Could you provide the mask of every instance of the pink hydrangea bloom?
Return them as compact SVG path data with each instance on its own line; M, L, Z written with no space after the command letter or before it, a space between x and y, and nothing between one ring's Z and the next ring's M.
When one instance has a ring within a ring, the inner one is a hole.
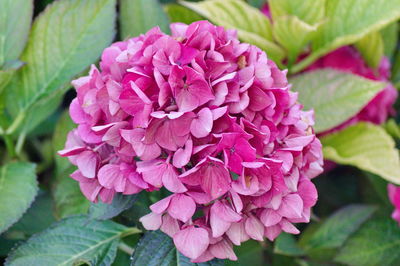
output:
M398 222L400 227L400 187L396 186L392 184L388 184L388 192L389 198L395 209L394 210L392 214L392 218Z
M250 239L261 240L265 237L273 241L282 231L294 234L300 233L293 223L310 222L310 209L317 201L317 191L310 179L322 172L322 158L321 145L313 131L313 111L303 111L297 100L297 94L290 91L285 71L281 71L258 47L239 42L235 32L215 26L204 20L188 25L177 23L171 25L172 37L155 28L136 38L114 44L103 52L99 70L93 66L88 76L73 81L78 94L70 106L71 117L79 127L69 134L65 149L59 152L79 168L72 177L79 181L83 193L94 202L99 197L109 203L115 193L133 194L143 190L152 191L164 187L172 194L149 207L152 211L141 219L145 229L160 230L171 236L178 250L195 262L207 261L213 258L236 260L232 247Z

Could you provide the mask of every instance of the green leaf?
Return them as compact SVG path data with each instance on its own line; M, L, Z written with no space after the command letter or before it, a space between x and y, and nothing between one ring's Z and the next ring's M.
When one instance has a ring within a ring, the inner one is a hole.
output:
M289 60L289 64L295 61L300 53L304 47L312 38L319 27L310 25L295 16L283 16L277 18L274 22L273 31L275 39L287 50Z
M121 34L121 38L124 39L130 37L135 37L146 32L155 26L159 26L162 31L169 34L169 20L161 5L158 0L119 0L120 10L121 13L119 17L120 26Z
M293 235L292 235L285 233L281 233L275 241L274 248L274 253L290 256L300 256L305 255L305 252L297 245L296 240Z
M187 24L203 19L202 17L193 11L183 6L176 4L169 4L165 6L165 10L169 17L172 23L173 22L181 22Z
M390 24L384 28L380 31L384 44L384 53L387 57L391 58L395 52L398 39L398 37L399 27L398 22L395 22Z
M375 31L370 33L366 35L361 39L355 43L355 46L361 54L366 62L369 66L376 69L379 65L384 54L384 43L381 35L379 31Z
M111 204L104 203L99 201L98 203L91 203L88 214L91 219L105 220L110 219L118 215L125 210L129 208L133 205L137 198L137 194L131 195L122 195L121 193L117 193L114 197Z
M71 178L70 177L71 173L77 169L69 162L68 158L62 157L57 154L57 151L62 150L64 147L68 133L76 126L70 118L68 111L65 111L58 122L54 132L52 144L53 144L53 153L55 157L56 167L55 173L56 179L52 188L52 192L55 203L55 213L58 218L64 218L76 214L86 214L90 205L90 201L87 200L82 193L79 187L79 183Z
M84 0L71 0L67 1L57 1L50 5L34 22L28 43L20 59L28 64L15 74L11 82L7 100L7 107L15 121L9 129L9 133L14 132L21 124L25 124L25 131L29 131L56 109L57 104L71 79L86 68L98 58L104 48L108 46L113 39L115 22L115 0L100 0L96 1ZM41 106L41 112L33 112ZM27 120L30 123L22 123Z
M177 266L181 265L188 266L224 266L223 260L214 259L214 260L204 263L191 263L189 258L186 257L179 253L175 247L172 240L169 236L165 234L160 231L151 231L146 233L141 239L138 244L133 254L131 264L132 266L136 265L161 266Z
M394 138L399 139L400 139L400 127L393 118L392 118L388 120L383 126L388 133L389 134Z
M339 132L321 138L323 148L324 158L335 162L341 164L351 165L372 173L377 175L387 180L396 184L400 184L400 163L399 152L395 147L395 143L391 137L386 132L383 128L369 123L358 123Z
M0 70L5 62L17 60L24 47L27 40L31 22L33 10L33 0L2 0L0 3Z
M314 249L333 248L337 248L343 245L347 238L359 228L361 224L365 222L373 213L376 209L375 207L366 205L354 204L345 207L337 211L328 218L312 235L307 241L302 243L302 247L307 251Z
M257 46L265 51L267 55L277 61L280 61L285 55L285 51L273 42L273 37L271 24L267 17L257 9L247 4L243 1L237 0L205 0L207 1L195 2L189 2L181 1L180 3L196 12L216 24L229 29L233 29L237 30L239 38L243 41Z
M47 230L32 237L25 243L20 246L11 253L7 259L5 265L13 266L22 265L77 265L84 262L90 265L110 265L114 259L120 239L123 235L128 233L130 229L122 225L109 221L103 221L89 220L84 216L76 216L61 221L55 224Z
M306 23L312 25L316 24L322 21L325 17L325 6L326 0L270 0L268 1L272 16L274 21L280 17L290 15L295 16Z
M371 32L378 31L387 25L399 19L400 15L400 0L381 0L378 5L376 0L337 0L333 1L326 1L326 13L325 22L321 27L318 35L313 40L312 54L292 68L292 72L295 73L303 69L320 57L339 47L355 43Z
M15 162L4 165L0 169L0 233L4 231L22 217L33 201L37 193L38 189L35 172L35 165L30 163L22 162Z
M299 101L304 105L305 109L314 109L315 113L315 129L317 133L331 129L339 125L355 115L381 90L386 86L385 83L374 81L352 74L330 69L322 69L313 71L298 75L290 79L293 90L299 92Z
M400 265L400 228L396 222L388 215L383 217L377 217L367 222L351 237L348 240L342 248L340 252L335 259L335 261L349 265L361 265L365 266L372 265Z
M32 205L19 221L15 224L7 231L6 235L12 234L19 233L25 237L30 236L43 230L50 226L55 220L52 211L54 206L52 200L51 196L47 193L43 191L39 191L39 193Z

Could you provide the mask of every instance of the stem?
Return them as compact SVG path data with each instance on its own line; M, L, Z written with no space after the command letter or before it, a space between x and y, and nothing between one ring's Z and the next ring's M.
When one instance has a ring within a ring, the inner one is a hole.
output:
M16 131L24 120L25 116L25 112L21 112L16 118L8 129L7 128L6 134L11 135Z
M25 141L26 136L26 132L25 131L21 133L18 138L16 146L16 152L18 156L21 152L23 145Z
M137 234L142 232L141 230L135 227L131 227L129 228L124 232L121 234L121 238L123 238L130 235Z
M15 158L17 154L15 148L14 143L11 136L9 135L3 135L4 140L6 147L8 153L11 158Z
M121 241L118 246L118 250L119 249L124 252L128 254L130 256L132 255L135 249L129 246L123 242Z

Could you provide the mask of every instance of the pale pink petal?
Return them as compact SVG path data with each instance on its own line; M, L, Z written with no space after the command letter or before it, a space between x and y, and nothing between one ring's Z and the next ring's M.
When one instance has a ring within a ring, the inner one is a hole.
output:
M176 219L183 221L181 222L186 222L190 219L191 219L194 214L196 209L196 205L193 199L190 197L183 194L176 194L172 196L168 209L168 214L172 217Z
M160 227L162 223L162 219L161 214L159 214L151 212L151 213L148 214L140 218L139 220L143 225L146 230L158 230Z
M201 228L197 228L193 226L190 226L176 233L173 237L174 243L178 250L184 255L192 259L196 259L198 257L204 252L205 252L209 244L209 238L208 233L205 229Z

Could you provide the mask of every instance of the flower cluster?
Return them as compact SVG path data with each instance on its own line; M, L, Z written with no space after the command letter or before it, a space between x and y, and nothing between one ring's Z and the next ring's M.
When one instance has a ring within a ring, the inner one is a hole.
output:
M65 149L59 152L79 168L71 176L79 182L82 191L89 200L96 201L98 197L109 203L115 193L133 194L143 190L152 191L165 187L172 194L149 207L152 212L140 219L147 230L159 229L172 237L179 251L197 263L215 258L236 260L232 247L250 239L261 240L265 237L273 241L282 231L295 234L299 232L292 223L309 222L311 208L317 201L317 191L310 179L322 172L321 144L313 132L313 111L302 111L302 107L297 101L297 94L290 91L285 72L280 70L259 48L238 41L235 31L227 31L206 21L200 21L189 25L178 23L171 25L172 37L155 28L138 37L114 44L103 52L100 64L101 72L93 66L89 75L73 82L78 94L70 105L70 114L78 128L69 133Z
M391 202L394 206L395 208L392 214L392 218L398 222L400 227L400 187L396 186L392 184L388 184L388 190L389 198Z

